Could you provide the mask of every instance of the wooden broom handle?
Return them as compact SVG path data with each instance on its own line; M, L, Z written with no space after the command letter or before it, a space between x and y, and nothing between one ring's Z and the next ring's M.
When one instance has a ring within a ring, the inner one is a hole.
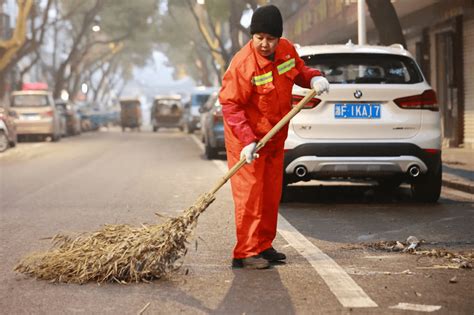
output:
M267 142L286 124L314 97L317 93L312 88L301 101L277 123L261 140L257 143L255 152L257 152L266 145ZM209 193L213 195L243 166L246 164L245 158L243 158L236 164L223 176Z

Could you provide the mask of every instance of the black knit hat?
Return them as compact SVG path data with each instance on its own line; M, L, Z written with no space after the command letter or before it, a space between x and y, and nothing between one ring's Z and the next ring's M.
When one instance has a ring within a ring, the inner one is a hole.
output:
M258 33L266 33L271 35L275 37L281 37L283 30L283 22L281 14L279 10L276 6L272 5L266 5L259 8L253 13L250 26L250 32L252 35Z

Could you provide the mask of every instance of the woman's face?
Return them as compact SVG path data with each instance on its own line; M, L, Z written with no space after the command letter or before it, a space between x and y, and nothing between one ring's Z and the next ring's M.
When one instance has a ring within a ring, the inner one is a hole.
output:
M278 37L275 37L269 34L263 33L257 33L252 36L253 43L255 48L259 54L265 57L267 57L274 53L276 49L279 39Z

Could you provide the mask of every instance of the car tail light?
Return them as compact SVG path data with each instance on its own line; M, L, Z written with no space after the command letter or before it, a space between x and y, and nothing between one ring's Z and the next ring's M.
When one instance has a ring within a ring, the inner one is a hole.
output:
M303 109L310 109L316 107L321 101L320 99L316 98L312 98L304 107L303 105ZM305 97L303 96L297 95L293 95L292 100L292 105L295 106Z
M434 111L438 111L439 109L438 107L436 93L431 89L425 91L421 94L395 99L394 102L400 107L406 109L426 109Z
M439 149L424 149L425 152L429 154L436 154L441 153L441 150Z
M49 111L48 111L41 113L41 116L44 118L50 118L54 116L54 112L55 111L51 110Z

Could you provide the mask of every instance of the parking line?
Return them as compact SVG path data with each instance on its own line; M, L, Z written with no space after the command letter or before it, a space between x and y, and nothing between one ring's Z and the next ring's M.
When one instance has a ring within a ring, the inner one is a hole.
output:
M378 306L357 284L337 263L307 239L298 231L281 215L279 215L278 222L278 231L293 248L294 248L309 262L322 278L339 301L345 307L376 307Z
M296 251L306 259L322 278L335 296L344 307L350 307L354 308L363 307L379 307L363 290L337 263L307 239L279 213L278 224L278 232ZM216 160L212 160L217 167L224 173L228 171L227 165L224 161ZM204 147L194 134L192 138L203 151Z

